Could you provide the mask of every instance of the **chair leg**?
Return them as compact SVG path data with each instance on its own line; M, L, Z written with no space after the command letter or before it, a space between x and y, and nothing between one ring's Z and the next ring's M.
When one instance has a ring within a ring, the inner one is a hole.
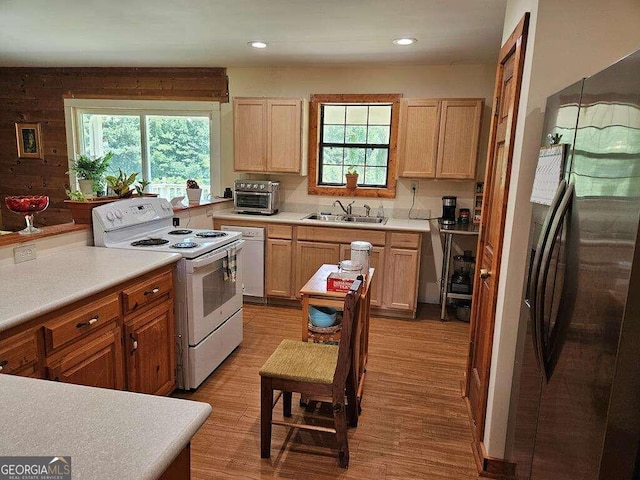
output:
M357 386L354 373L350 372L347 378L346 387L346 391L348 403L347 408L347 416L350 427L357 427L358 424L359 408L357 396Z
M273 392L271 377L261 377L261 458L269 458L270 456L272 425Z
M282 393L283 399L283 416L286 417L291 417L292 397L292 392L283 391Z
M335 424L336 436L338 447L338 465L343 468L348 468L349 460L349 451L347 433L346 414L344 405L338 401L338 403L334 402L333 409L333 413Z

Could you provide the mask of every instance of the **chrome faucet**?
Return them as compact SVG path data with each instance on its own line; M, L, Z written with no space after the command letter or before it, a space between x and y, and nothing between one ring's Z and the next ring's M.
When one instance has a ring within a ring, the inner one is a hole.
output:
M337 203L346 215L351 215L352 213L352 206L355 201L353 201L346 206L346 209L345 207L340 200L336 200L333 204L334 208L335 207Z
M369 205L365 204L363 206L365 210L366 217L369 217L371 208Z

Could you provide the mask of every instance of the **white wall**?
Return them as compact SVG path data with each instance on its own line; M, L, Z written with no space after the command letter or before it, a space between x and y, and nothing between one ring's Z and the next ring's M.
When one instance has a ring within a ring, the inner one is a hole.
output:
M473 65L469 66L420 66L339 68L333 67L281 68L228 68L230 98L250 96L309 98L310 94L344 93L400 93L409 98L465 97L485 99L478 166L478 178L483 179L490 117L491 98L493 94L495 71L495 65ZM441 214L441 196L446 195L457 195L459 207L472 209L473 203L474 181L420 180L413 215L424 217L430 212L435 218ZM332 210L331 205L335 199L327 196L308 196L306 177L291 175L274 175L269 178L280 180L286 209L318 210ZM437 303L438 297L436 266L439 271L441 257L435 256L430 242L425 237L424 242L428 248L423 249L423 258L419 289L419 301ZM235 178L244 175L233 173L233 141L232 108L230 103L221 106L221 119L223 186L231 186ZM411 179L399 179L396 198L381 201L386 213L395 216L406 217L412 202ZM375 199L355 198L354 211L361 210L363 204L367 203L375 210L381 202Z
M509 418L516 406L510 401L517 385L519 352L515 348L527 325L519 323L529 231L530 206L529 199L541 138L546 98L583 77L593 74L640 47L640 3L636 0L613 0L606 2L596 0L508 0L503 39L507 38L524 13L530 11L531 19L515 142L503 252L503 266L500 273L485 436L484 443L488 456L510 458Z

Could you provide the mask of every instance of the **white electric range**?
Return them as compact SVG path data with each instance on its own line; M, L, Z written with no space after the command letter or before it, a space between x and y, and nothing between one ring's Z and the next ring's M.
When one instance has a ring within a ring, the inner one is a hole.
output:
M173 227L173 209L166 199L151 197L141 197L118 201L97 207L92 210L94 241L95 246L133 250L178 253L182 255L174 275L177 360L177 382L180 389L196 389L242 341L243 335L242 302L243 298L242 269L242 250L244 243L241 232L219 231Z

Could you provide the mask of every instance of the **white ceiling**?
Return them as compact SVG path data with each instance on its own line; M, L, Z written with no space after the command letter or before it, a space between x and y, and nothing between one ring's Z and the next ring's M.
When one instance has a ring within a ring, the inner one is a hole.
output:
M110 66L211 67L392 64L397 65L436 65L494 63L500 46L506 0L0 0L0 66ZM392 38L408 36L419 39L416 44L406 47L392 45ZM268 49L258 50L246 46L250 40L262 40L269 43Z

